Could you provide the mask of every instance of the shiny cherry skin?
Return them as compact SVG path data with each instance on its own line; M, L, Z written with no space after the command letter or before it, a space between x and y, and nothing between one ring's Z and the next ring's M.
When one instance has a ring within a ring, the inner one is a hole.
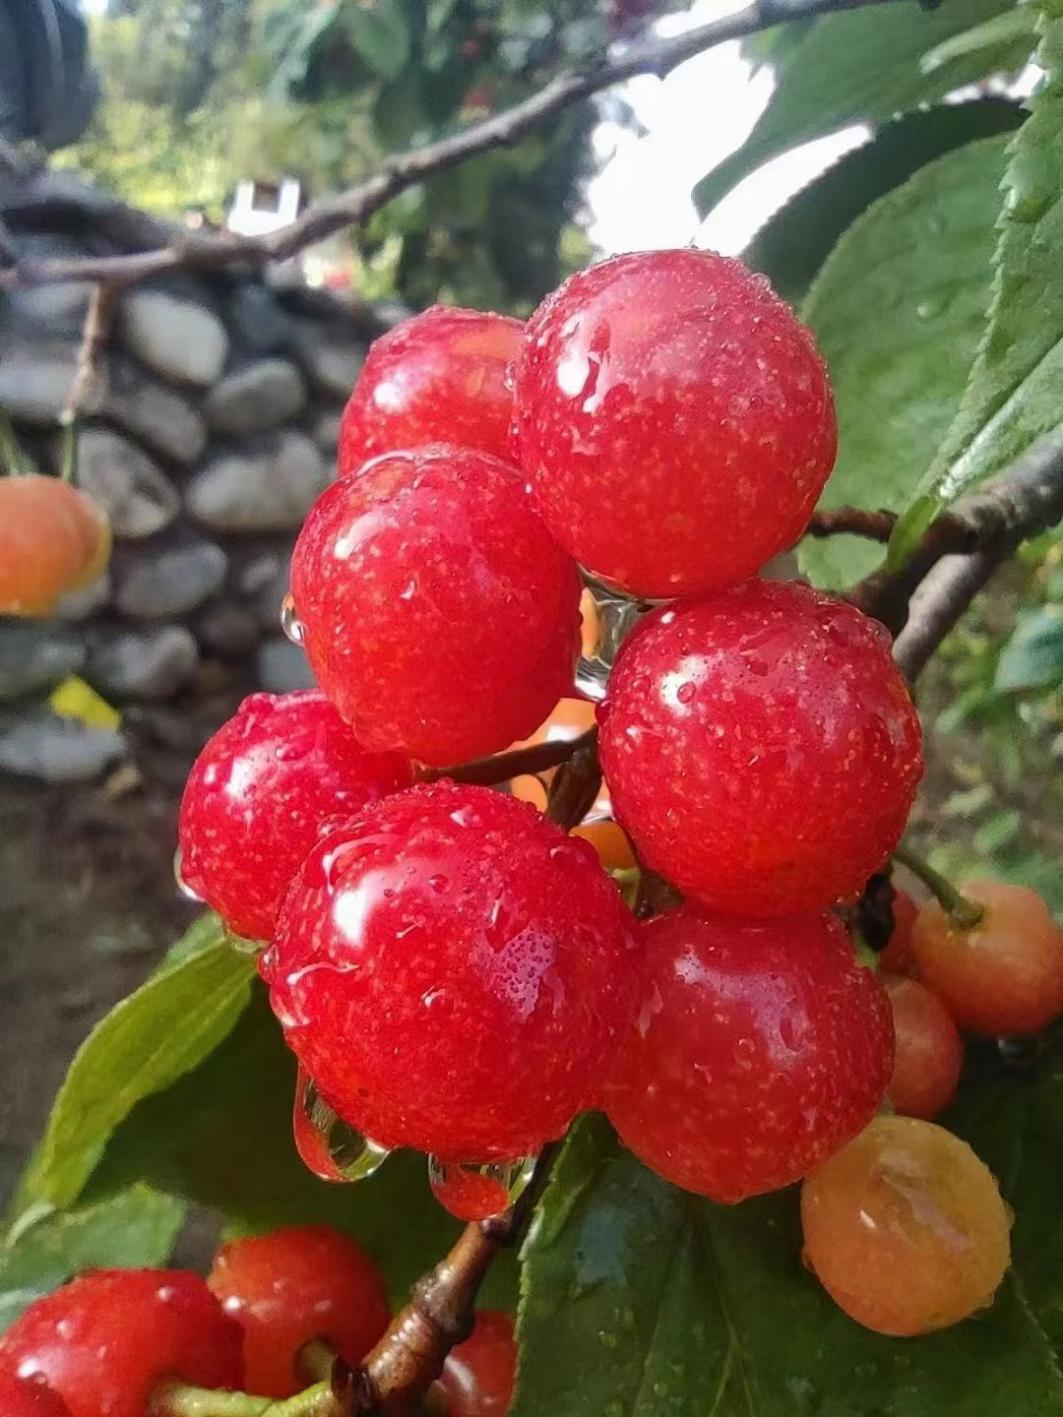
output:
M417 451L383 455L357 475L332 484L310 511L297 542L292 563L292 592L308 658L319 682L364 745L374 751L400 751L440 767L501 750L536 727L571 686L579 641L579 579L573 562L554 544L514 469L488 454L437 444Z
M1031 889L993 880L972 880L961 887L963 895L985 908L982 920L967 931L954 923L935 899L922 906L912 931L912 952L919 979L940 998L962 1030L986 1036L1037 1034L1063 1013L1063 933L1042 898Z
M162 1378L171 1377L202 1387L237 1390L243 1381L242 1336L239 1325L226 1315L199 1275L177 1270L102 1270L90 1272L34 1302L0 1339L0 1369L28 1380L43 1381L65 1401L72 1417L144 1417L152 1390Z
M512 1399L518 1353L512 1318L506 1312L485 1310L477 1313L472 1334L465 1342L455 1346L446 1361L439 1381L449 1400L449 1417L505 1417Z
M104 570L109 556L111 539L108 521L101 508L88 495L55 477L34 474L0 477L0 613L14 615L44 615L50 613L61 595L89 583Z
M832 467L836 450L835 414L825 367L808 332L762 278L736 260L686 248L617 256L569 278L530 318L515 378L516 438L520 459L551 531L579 562L598 577L633 594L662 598L711 591L742 580L800 537Z
M329 1105L345 1120L384 1148L413 1147L448 1161L479 1162L524 1157L563 1133L576 1113L594 1104L632 1015L634 1000L630 914L588 844L569 837L534 808L496 791L442 781L383 800L314 847L286 899L274 944L259 963L287 1041Z
M385 1331L390 1317L387 1289L381 1271L352 1238L326 1225L306 1225L285 1228L262 1236L233 1240L218 1250L207 1283L227 1313L237 1320L244 1332L245 1386L251 1393L280 1398L290 1396L305 1386L296 1369L298 1352L313 1339L324 1339L348 1365L357 1366Z
M895 975L909 975L914 967L911 950L912 933L919 908L909 893L896 888L892 903L893 927L888 940L879 957L879 965L882 970Z
M752 580L710 599L662 607L645 618L620 649L599 714L601 758L616 816L645 864L716 912L759 918L819 909L860 891L900 838L922 770L920 725L904 681L893 663L887 631L851 606L799 584Z
M0 1412L6 1417L70 1417L70 1411L59 1395L41 1381L25 1381L6 1371L0 1371Z
M880 1116L863 1133L809 1176L802 1187L801 1208L806 1261L843 1312L867 1328L896 1337L914 1336L949 1327L991 1303L1010 1260L1010 1219L993 1175L965 1142L934 1123L914 1118Z
M887 1098L896 1113L928 1120L934 1118L950 1104L956 1092L964 1060L963 1041L949 1012L936 996L916 980L907 977L881 975L881 981L889 997L893 1015L895 1042L895 1062Z
M282 898L312 844L335 819L349 817L374 800L412 785L414 777L411 761L400 754L366 752L322 692L307 689L282 695L252 694L207 743L193 766L184 791L179 819L180 875L185 886L220 913L234 933L252 939L271 939Z
M687 904L639 925L642 952L639 1007L614 1080L605 1095L606 1110L624 1143L650 1168L678 1186L729 1203L786 1186L805 1174L865 1126L883 1099L892 1068L893 1040L889 1004L873 973L859 964L844 928L832 914L808 915L755 923L708 916Z
M474 310L435 306L402 322L374 342L341 419L338 455L339 476L356 473L366 461L381 453L441 442L456 444L508 460L513 397L504 377L521 349L523 325L513 318Z

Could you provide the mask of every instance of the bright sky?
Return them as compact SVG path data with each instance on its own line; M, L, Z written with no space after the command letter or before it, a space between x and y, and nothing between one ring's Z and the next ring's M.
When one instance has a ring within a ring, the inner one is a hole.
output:
M740 56L738 42L723 44L687 62L663 80L641 76L617 91L631 104L647 134L643 136L612 124L602 124L596 135L597 155L608 163L587 189L591 239L607 253L694 243L729 254L737 254L772 211L831 162L864 139L867 129L855 126L774 160L741 183L709 216L700 228L689 194L695 183L745 138L768 99L773 85L768 70L751 77L751 68ZM658 25L661 33L675 33L738 8L724 0L698 0L689 12L667 18Z

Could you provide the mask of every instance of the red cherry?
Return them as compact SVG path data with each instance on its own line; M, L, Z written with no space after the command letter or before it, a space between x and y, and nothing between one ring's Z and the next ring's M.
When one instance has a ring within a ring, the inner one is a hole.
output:
M607 700L599 708L602 760L615 814L644 862L714 911L754 918L818 909L858 891L899 841L922 769L920 728L906 685L892 661L887 631L850 606L798 584L751 580L710 600L668 606L651 613L622 646L610 677Z
M919 909L912 897L904 890L896 889L892 903L893 928L886 944L878 957L881 970L897 975L906 975L912 972L914 965L911 952L911 942L912 932Z
M323 694L310 690L279 695L253 694L208 742L193 765L182 799L179 826L182 883L219 912L234 932L251 939L271 939L281 899L310 847L334 819L350 817L375 799L413 784L411 761L397 754L366 752Z
M212 1291L243 1328L246 1388L252 1393L280 1398L292 1395L303 1387L295 1366L298 1353L311 1339L324 1339L351 1367L359 1364L387 1328L390 1312L385 1282L376 1265L349 1236L322 1224L285 1228L262 1236L233 1241L220 1248L207 1281Z
M964 1045L955 1024L944 1005L926 988L915 980L899 976L882 976L882 983L888 993L892 1010L896 1044L894 1068L887 1095L894 1111L900 1114L930 1120L947 1107L954 1097L963 1065Z
M809 333L763 279L730 258L688 249L617 256L568 279L529 320L514 389L519 455L549 528L574 557L596 575L635 594L664 598L715 589L737 582L798 540L834 463L837 430L826 372Z
M504 1417L512 1400L518 1351L511 1317L503 1311L480 1311L476 1317L474 1329L468 1340L453 1349L446 1360L440 1380L449 1400L449 1417Z
M364 744L373 750L400 750L439 767L498 751L533 731L571 684L579 640L579 581L575 566L550 538L514 470L494 457L467 449L438 445L416 451L381 456L357 476L333 484L311 509L297 543L292 564L292 592L310 662L321 685Z
M8 1372L0 1372L0 1412L5 1417L70 1417L70 1410L58 1395L41 1381L25 1381Z
M242 1381L242 1335L238 1324L226 1316L200 1276L179 1270L100 1270L86 1274L33 1303L0 1339L0 1367L25 1379L41 1379L65 1400L72 1417L144 1417L152 1390L166 1376L208 1388L239 1388Z
M789 1185L830 1155L867 1124L883 1098L894 1058L889 1005L873 973L859 965L845 930L832 914L799 916L757 924L707 916L686 905L640 925L642 958L641 1005L606 1100L608 1114L625 1144L650 1168L679 1186L728 1203Z
M575 1114L593 1104L631 1015L634 985L629 912L588 844L570 838L532 807L489 789L439 782L383 800L313 848L282 908L276 940L260 964L287 1041L332 1109L383 1148L411 1146L448 1161L476 1162L520 1158L563 1133Z
M967 930L954 923L935 899L921 908L914 926L911 946L918 977L944 1004L962 1030L987 1036L1033 1034L1041 1031L1063 1013L1063 932L1053 919L1043 899L1030 889L994 880L974 880L962 885L962 894L986 909L981 922Z
M523 326L518 320L473 310L436 306L400 323L374 343L342 417L338 455L339 476L356 473L365 461L381 453L446 442L508 459L513 397L505 382L506 369L520 351Z

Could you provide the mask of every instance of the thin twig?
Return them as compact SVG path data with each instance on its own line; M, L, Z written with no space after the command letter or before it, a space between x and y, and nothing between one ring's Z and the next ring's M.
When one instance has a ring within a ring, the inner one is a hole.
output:
M572 739L550 741L521 748L447 768L426 770L422 777L427 781L447 778L467 784L492 786L520 775L534 775L555 769L567 761L593 737L594 729Z
M887 510L874 511L856 507L845 506L831 509L822 509L815 511L805 533L819 539L840 534L850 534L883 543L889 540L896 522L896 514Z
M119 288L99 281L92 290L84 323L74 376L58 420L64 436L62 475L64 480L72 482L75 476L77 452L77 425L81 414L98 403L98 385L102 376L102 358L118 308Z
M952 630L997 569L1011 552L1008 547L990 547L968 555L946 557L934 567L913 595L907 623L894 642L894 658L910 683L917 678L948 633Z
M687 60L719 44L778 24L894 0L755 0L745 8L675 36L642 38L591 58L581 67L564 70L530 98L441 140L391 159L382 169L347 191L312 205L297 221L278 231L257 238L233 234L177 234L166 244L119 256L22 261L0 272L0 289L73 280L103 281L127 286L180 269L207 271L238 263L257 265L289 259L307 246L361 223L406 189L469 158L515 142L594 94L640 74L663 76Z

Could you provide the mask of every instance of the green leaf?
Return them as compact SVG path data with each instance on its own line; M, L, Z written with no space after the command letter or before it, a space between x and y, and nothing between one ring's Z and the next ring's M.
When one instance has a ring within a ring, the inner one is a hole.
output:
M927 14L915 2L883 5L821 17L781 64L777 86L765 110L746 142L696 185L692 196L702 217L731 189L762 163L791 148L856 122L879 123L919 106L932 103L965 84L983 80L988 73L982 51L963 53L925 74L921 66L922 57L952 37L990 19L1006 7L997 0L951 0ZM1017 51L1010 56L1012 64L1023 62Z
M77 1272L94 1267L154 1267L166 1263L183 1220L184 1207L174 1198L163 1196L142 1185L136 1185L105 1200L66 1211L45 1213L18 1230L0 1249L0 1332L7 1328L31 1301L67 1281Z
M390 1158L375 1176L354 1186L319 1182L302 1164L293 1144L291 1117L297 1071L261 987L256 985L250 1006L225 1041L200 1066L164 1091L141 1102L117 1131L90 1184L89 1195L105 1194L141 1178L162 1190L223 1212L231 1230L250 1233L302 1222L328 1223L352 1232L381 1263L397 1300L404 1297L415 1278L438 1260L461 1228L435 1202L429 1193L424 1156L404 1152ZM514 1262L508 1257L490 1273L484 1303L510 1306L515 1288Z
M1024 117L1019 104L992 96L967 103L941 105L910 113L882 127L869 142L842 157L776 212L759 231L742 255L747 265L769 276L776 290L791 303L802 297L836 242L869 205L904 182L927 163L968 142L1013 130Z
M949 38L922 56L921 67L928 73L958 58L977 53L981 56L987 73L996 68L1008 68L1018 59L1032 51L1036 38L1037 9L1032 3L1018 3L1014 9L1006 10L983 23Z
M920 169L910 180L875 203L842 237L814 284L801 313L815 333L831 373L837 402L840 440L838 460L821 505L902 508L943 438L961 396L979 341L990 296L990 265L1006 140L999 136L961 147ZM838 588L869 572L882 558L882 549L860 538L837 536L818 541L806 539L799 548L800 568L819 584Z
M1048 605L1022 614L1011 637L1002 650L996 668L994 687L1003 692L1053 688L1063 684L1063 606Z
M538 1417L554 1411L569 1417L938 1417L944 1413L1050 1417L1063 1405L1063 1378L1045 1328L1063 1329L1063 1231L1045 1198L1058 1195L1055 1168L1063 1154L1059 1076L1045 1082L1043 1123L1053 1145L1030 1147L1025 1181L1040 1191L1037 1208L1044 1233L1045 1260L1016 1251L1017 1271L988 1312L951 1330L916 1340L896 1341L863 1330L838 1310L803 1266L795 1190L729 1207L717 1206L662 1182L619 1147L603 1120L587 1119L570 1139L523 1254L518 1391L510 1417ZM1054 1092L1055 1117L1046 1110Z
M1044 0L1038 61L1046 74L1045 84L1031 102L1031 114L1011 144L1005 181L1006 197L1000 221L993 300L986 333L955 419L934 462L896 530L890 550L891 559L901 562L939 509L1019 456L1042 436L1063 427L1063 286L1059 276L1063 257L1063 0Z
M363 60L375 74L384 79L394 79L403 70L410 52L410 34L406 20L396 0L382 0L378 3L370 5L356 1L345 10L345 24L351 40Z
M214 920L212 943L205 924L195 927L198 950L159 971L133 994L121 1002L96 1026L76 1054L57 1097L26 1184L30 1198L43 1199L62 1207L77 1198L115 1129L141 1099L163 1089L201 1062L229 1032L247 1004L255 963L228 946L221 923Z

